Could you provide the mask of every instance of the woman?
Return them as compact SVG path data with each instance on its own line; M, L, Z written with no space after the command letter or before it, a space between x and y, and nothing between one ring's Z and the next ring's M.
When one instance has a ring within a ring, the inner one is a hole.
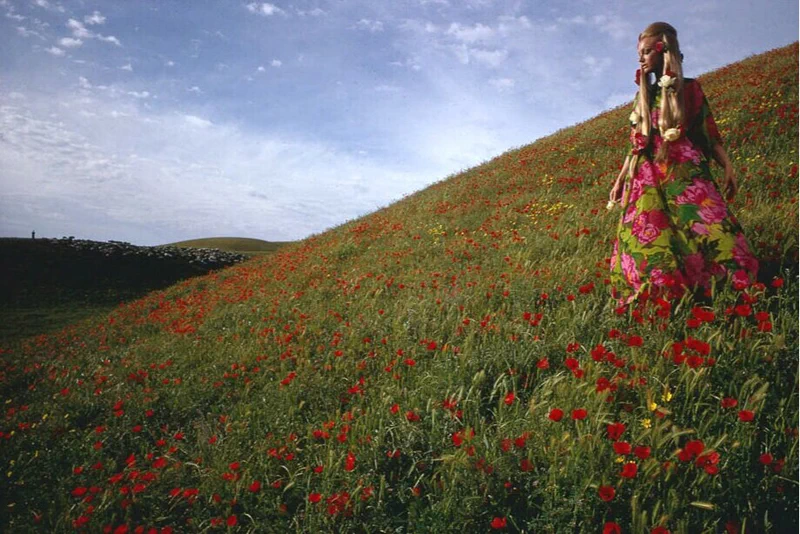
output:
M720 280L731 276L735 287L742 289L755 280L758 264L735 216L730 212L710 171L709 160L713 158L724 170L724 194L729 201L733 198L738 188L732 165L722 145L722 140L699 83L695 80L683 77L681 54L676 30L666 22L650 24L639 36L638 49L640 68L635 75L639 89L630 118L632 147L609 196L609 209L618 202L622 209L611 259L611 277L619 304L626 304L646 296L680 297L687 288L704 288L707 296L713 279Z

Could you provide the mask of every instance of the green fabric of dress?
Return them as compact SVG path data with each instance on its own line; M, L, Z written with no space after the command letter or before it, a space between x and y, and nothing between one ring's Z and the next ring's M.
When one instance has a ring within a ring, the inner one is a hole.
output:
M620 304L630 303L640 295L662 295L673 298L681 295L688 289L709 288L714 278L719 281L730 277L737 288L745 287L755 280L759 265L737 219L727 205L711 172L709 163L714 145L722 141L706 98L697 80L686 78L684 82L685 120L680 137L668 145L666 161L654 162L654 156L663 142L657 126L661 92L651 85L650 96L652 127L649 146L642 146L643 138L632 129L630 154L640 154L632 179L627 179L622 194L622 208L610 263L613 294Z

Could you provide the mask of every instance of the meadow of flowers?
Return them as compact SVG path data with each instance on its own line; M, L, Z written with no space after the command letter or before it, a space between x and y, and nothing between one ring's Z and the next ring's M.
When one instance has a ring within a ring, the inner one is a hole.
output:
M718 286L712 299L652 300L627 309L617 308L608 284L609 257L619 212L604 209L627 147L629 106L625 105L452 177L367 216L262 257L120 305L110 314L0 349L0 465L0 524L6 532L463 532L593 532L600 533L797 532L798 505L798 152L798 45L793 44L700 77L742 186L733 208L762 262L761 281L748 287Z

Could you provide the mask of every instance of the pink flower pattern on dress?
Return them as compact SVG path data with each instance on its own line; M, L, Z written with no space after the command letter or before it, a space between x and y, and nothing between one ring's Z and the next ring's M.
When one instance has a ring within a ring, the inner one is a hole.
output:
M712 277L721 280L729 276L735 289L745 288L755 280L759 265L734 214L730 212L711 176L707 162L713 146L722 142L699 83L691 79L684 79L684 108L686 114L680 137L668 145L665 160L656 162L655 157L664 142L658 128L660 91L652 92L650 109L653 128L649 138L631 130L631 155L639 154L632 179L626 180L623 195L628 201L619 220L617 237L614 241L610 265L613 295L619 304L630 303L647 290L651 295L666 295L670 298L678 298L690 287L709 288ZM669 239L663 239L664 232L670 232Z
M635 261L632 256L622 253L621 258L622 270L629 284L637 291L641 283L639 273L636 267Z
M676 197L676 202L678 205L685 204L691 204L699 206L699 214L704 223L708 224L719 223L727 216L727 208L724 201L711 181L703 179L695 179L693 183L681 194Z
M706 263L702 253L698 252L693 254L686 256L684 260L684 267L689 283L693 285L698 285L703 287L707 287L711 275L706 270Z
M736 236L733 252L733 256L737 264L744 268L755 276L759 267L758 260L753 256L743 233L739 232Z
M668 151L668 158L672 161L679 163L691 162L696 165L701 164L701 152L695 148L686 136L682 136L681 138L671 144Z
M632 233L638 239L641 244L645 244L653 242L661 235L661 231L669 226L669 220L667 216L663 211L657 210L643 211L633 222Z

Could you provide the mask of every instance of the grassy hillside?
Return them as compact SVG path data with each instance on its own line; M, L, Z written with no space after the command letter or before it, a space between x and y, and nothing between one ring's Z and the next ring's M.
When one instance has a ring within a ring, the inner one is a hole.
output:
M206 238L183 241L169 244L172 246L195 248L214 248L226 251L251 254L273 252L289 242L271 242L250 238L222 237L216 237L214 238Z
M797 254L798 47L794 44L700 77L740 178L741 190L733 208L765 266L762 282L741 291L722 287L711 304L663 301L635 310L616 310L607 286L609 254L619 212L606 212L605 204L627 143L627 105L498 157L370 215L218 273L196 278L121 306L105 317L4 348L0 365L5 414L0 430L1 495L0 522L13 531L258 532L631 532L788 532L797 530L798 313Z

